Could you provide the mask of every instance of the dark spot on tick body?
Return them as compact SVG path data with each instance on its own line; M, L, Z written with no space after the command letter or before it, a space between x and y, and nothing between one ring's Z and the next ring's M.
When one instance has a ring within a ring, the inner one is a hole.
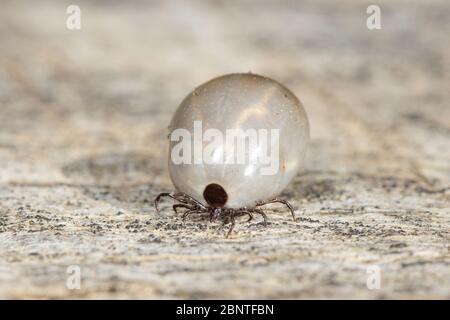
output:
M208 185L207 185L203 193L203 196L208 205L214 208L223 208L227 201L228 200L228 196L226 192L223 187L218 184L212 183Z

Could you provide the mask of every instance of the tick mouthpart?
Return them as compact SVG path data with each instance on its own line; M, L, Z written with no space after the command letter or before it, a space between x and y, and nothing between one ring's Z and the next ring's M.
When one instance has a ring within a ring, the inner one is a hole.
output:
M219 218L220 214L221 214L222 210L221 208L215 208L210 211L211 212L210 217L210 222L212 222Z
M205 200L210 207L217 208L223 208L228 200L228 196L226 192L223 187L218 184L214 183L210 183L212 184L207 185L203 193L203 196Z

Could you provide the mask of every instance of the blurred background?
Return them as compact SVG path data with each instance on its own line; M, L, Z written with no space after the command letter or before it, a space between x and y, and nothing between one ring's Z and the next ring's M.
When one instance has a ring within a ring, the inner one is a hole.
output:
M3 0L0 4L0 267L0 297L32 297L263 298L317 298L450 297L449 270L450 96L450 47L448 43L450 5L449 1L376 1L381 10L381 29L368 30L366 9L372 1L247 1L21 1ZM193 88L214 77L231 72L250 72L272 77L289 87L302 101L310 119L311 139L306 169L283 194L312 220L294 224L281 212L273 212L271 230L243 223L234 239L226 241L204 222L190 222L184 227L174 215L154 216L151 200L157 193L173 189L167 173L167 126L177 105ZM386 286L378 292L366 289L366 266L379 263L385 267ZM85 278L81 290L68 290L65 285L67 265L82 265ZM70 4L81 8L81 29L69 30L66 25Z

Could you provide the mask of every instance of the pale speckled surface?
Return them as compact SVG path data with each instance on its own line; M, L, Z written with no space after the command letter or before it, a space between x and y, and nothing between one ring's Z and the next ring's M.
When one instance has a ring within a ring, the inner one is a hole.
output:
M228 2L156 2L151 6L140 0L129 6L115 2L82 3L82 31L65 30L65 2L2 1L0 17L0 298L450 298L450 168L449 45L449 1L381 1L383 30L369 32L365 27L365 2L323 0L295 4L276 1L241 2L234 6ZM309 115L312 137L305 171L282 194L299 209L296 223L284 212L269 212L271 224L266 230L258 220L239 224L230 240L217 233L217 226L198 219L183 223L168 210L157 216L150 202L158 192L172 190L166 166L166 131L170 118L182 98L197 85L219 74L248 71L263 74L283 82L300 97ZM83 273L82 290L66 290L67 265L80 264ZM373 265L381 267L381 290L366 289L366 267Z

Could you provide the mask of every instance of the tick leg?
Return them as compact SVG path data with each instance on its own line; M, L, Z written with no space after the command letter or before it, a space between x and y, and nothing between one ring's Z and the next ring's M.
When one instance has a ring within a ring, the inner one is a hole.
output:
M221 225L219 227L217 231L220 232L223 228L228 222L228 220L224 220L226 221L223 221Z
M264 212L263 210L258 209L254 208L256 209L253 209L253 211L259 214L263 217L264 222L264 226L267 226L268 224L267 220L267 216Z
M265 213L264 212L264 211L257 209L255 209L255 212L260 213L258 214L262 215L264 222L264 226L267 227L267 217Z
M171 198L175 200L183 203L183 201L181 201L177 198L175 194L169 193L161 193L155 198L154 202L155 208L158 213L160 212L160 210L158 206L159 202L160 202L161 198L166 197L167 197Z
M177 209L180 208L185 208L190 210L194 209L194 208L188 205L184 204L174 204L172 207L175 212L175 213L179 214L178 213Z
M239 216L246 215L250 218L246 221L249 222L253 219L253 215L251 211L250 211L246 208L244 209L242 209L238 211Z
M177 198L177 200L185 204L189 204L195 207L198 207L204 210L207 210L207 208L200 202L187 194L183 193L176 193L175 195Z
M231 217L231 224L226 236L226 238L228 238L235 226L235 219L233 214Z
M184 213L182 217L182 219L184 222L187 217L189 215L193 213L201 213L204 211L195 210L197 209L191 209L193 210L188 210L185 212Z
M158 205L162 197L168 197L181 203L182 204L193 207L194 208L201 208L202 210L206 210L206 207L201 203L190 196L184 193L160 193L155 199L154 203L156 211L158 212L160 211Z
M295 220L295 215L294 210L291 204L285 200L280 199L276 198L274 199L262 202L256 204L256 207L262 206L273 203L280 203L285 205L290 211L292 215L294 222Z

